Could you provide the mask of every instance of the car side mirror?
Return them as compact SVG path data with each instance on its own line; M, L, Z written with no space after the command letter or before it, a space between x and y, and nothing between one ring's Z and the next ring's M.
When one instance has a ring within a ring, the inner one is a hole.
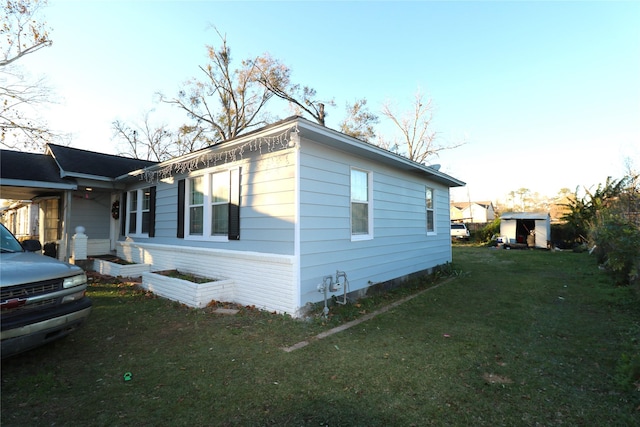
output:
M29 252L37 252L42 250L42 246L40 242L38 240L32 239L27 239L29 240L25 240L21 243L24 249Z

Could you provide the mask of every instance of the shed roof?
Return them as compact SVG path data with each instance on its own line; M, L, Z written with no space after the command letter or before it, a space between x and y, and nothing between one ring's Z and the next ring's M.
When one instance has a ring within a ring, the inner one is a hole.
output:
M508 212L501 215L501 220L518 219L543 220L547 220L550 218L549 213L543 212Z

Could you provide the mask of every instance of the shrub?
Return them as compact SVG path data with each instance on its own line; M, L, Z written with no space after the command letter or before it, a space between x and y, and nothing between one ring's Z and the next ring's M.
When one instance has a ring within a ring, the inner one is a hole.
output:
M620 285L630 285L638 276L638 272L640 265L640 230L632 223L619 216L611 216L601 220L598 225L594 226L591 231L591 238L592 244L596 246L594 252L599 263L603 265L612 275L616 283Z
M477 242L490 242L495 235L499 234L500 230L500 218L498 217L491 222L487 224L476 232L474 237Z
M551 233L553 244L557 247L561 249L570 249L575 248L581 245L582 241L579 234L577 234L575 228L570 223L566 222L567 223L551 223Z

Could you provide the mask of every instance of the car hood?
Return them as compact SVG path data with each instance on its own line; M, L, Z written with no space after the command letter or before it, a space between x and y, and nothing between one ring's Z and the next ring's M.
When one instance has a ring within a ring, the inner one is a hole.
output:
M0 257L0 286L3 287L35 282L59 278L68 277L76 274L80 274L84 271L80 267L59 261L53 258L30 252L17 252L15 253L3 253Z

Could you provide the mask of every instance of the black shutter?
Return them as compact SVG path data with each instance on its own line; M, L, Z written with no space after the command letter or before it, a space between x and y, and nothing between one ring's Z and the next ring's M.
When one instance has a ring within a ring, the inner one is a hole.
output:
M184 238L185 206L185 180L183 179L178 181L178 190L177 213L177 238Z
M229 219L228 240L240 240L240 169L234 169L230 171L230 192L229 215Z
M127 193L123 192L121 196L120 207L121 207L120 218L120 234L123 236L127 235L126 234L126 228L127 206Z
M149 231L148 233L149 237L155 237L155 233L156 211L156 187L152 186L149 190L150 190L149 201L150 205L149 210Z

